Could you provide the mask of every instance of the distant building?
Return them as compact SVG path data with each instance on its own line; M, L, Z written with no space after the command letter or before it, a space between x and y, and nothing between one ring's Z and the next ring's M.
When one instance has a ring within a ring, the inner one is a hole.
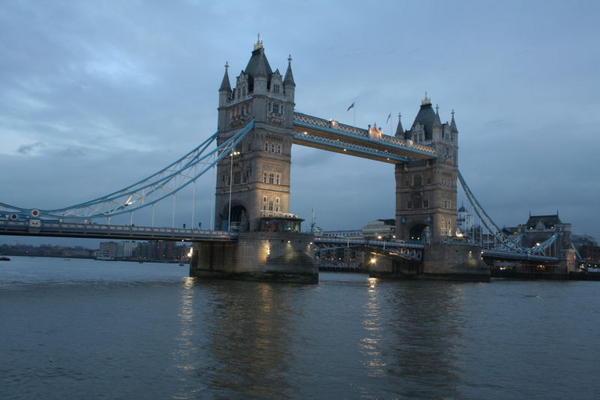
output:
M177 261L186 256L189 250L189 246L178 245L173 241L164 241L161 240L157 241L151 241L139 243L137 245L133 252L133 256L138 259L171 262Z
M457 226L459 231L464 235L471 237L474 225L474 216L469 213L463 205L458 209L457 216Z
M558 213L549 215L530 215L527 222L518 226L518 230L523 236L521 243L522 246L531 248L545 241L555 234L560 232L560 237L557 242L556 249L567 249L571 248L571 224L561 222Z
M396 228L395 223L395 219L379 219L370 222L362 228L362 234L365 239L374 240L381 240L383 239L388 240L395 239Z
M600 246L586 245L580 247L579 252L582 258L587 261L600 262Z
M99 250L97 254L96 258L100 260L116 260L118 252L118 247L119 247L117 242L101 242Z
M133 241L123 241L118 243L117 253L116 257L120 259L127 259L132 257L133 253L137 246L137 242Z

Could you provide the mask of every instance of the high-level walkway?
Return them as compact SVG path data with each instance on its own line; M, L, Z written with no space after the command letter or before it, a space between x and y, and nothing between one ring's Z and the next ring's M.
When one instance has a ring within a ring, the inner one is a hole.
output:
M368 130L317 117L295 111L293 123L295 132L293 142L296 144L330 151L394 164L408 161L412 159L432 159L438 157L435 148L418 144L413 142L377 132L373 136Z

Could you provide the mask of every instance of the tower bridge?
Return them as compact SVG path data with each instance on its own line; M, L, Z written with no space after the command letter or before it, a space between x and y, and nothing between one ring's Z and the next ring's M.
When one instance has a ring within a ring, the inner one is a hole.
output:
M522 258L537 262L557 262L561 256L560 251L550 256L536 250L524 249L507 238L478 203L458 170L458 143L459 133L453 111L450 122L442 123L437 107L434 112L430 98L424 97L411 128L405 131L400 119L394 135L388 135L374 125L365 129L295 111L295 83L290 56L284 75L270 67L262 41L258 41L245 68L237 76L232 87L227 63L219 89L217 132L176 161L146 178L108 195L60 209L33 209L0 203L0 214L6 217L0 224L0 234L49 236L179 240L195 242L195 249L190 268L191 276L315 282L319 277L312 253L316 246L350 245L348 238L316 238L300 229L301 218L291 212L291 145L300 145L395 165L396 233L399 241L392 243L365 240L351 244L374 250L381 258L370 270L378 276L404 276L407 272L421 276L475 279L488 279L490 269L484 266L481 246L453 240L457 231L457 181L461 184L478 215L500 244L498 249L488 251L486 257L491 259ZM197 178L216 168L215 215L213 231L205 230L111 225L111 217L151 207L172 197L191 184L194 189ZM106 224L90 223L99 219L106 219Z

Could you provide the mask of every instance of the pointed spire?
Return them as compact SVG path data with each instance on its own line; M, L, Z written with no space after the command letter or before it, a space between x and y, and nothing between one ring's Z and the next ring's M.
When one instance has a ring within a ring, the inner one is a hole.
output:
M396 137L404 137L404 130L401 121L401 113L398 113L398 123L397 128L395 134Z
M291 64L292 59L291 55L289 55L288 60L288 66L285 74L284 81L284 85L293 86L295 87L295 84L292 71Z
M435 109L436 109L435 114L435 123L441 125L441 121L439 115L439 106L440 105L436 104Z
M259 50L257 49L263 48L263 42L260 38L260 33L258 33L257 36L257 41L254 46L254 50Z
M229 92L231 91L231 87L230 82L228 75L228 69L229 67L228 62L226 62L225 67L225 71L221 85L219 89L219 92L224 91Z
M451 120L451 125L450 123L451 131L454 132L458 132L454 116L455 114L454 108L453 110L452 108L451 115L452 115Z
M422 106L429 105L431 105L431 100L428 96L427 92L425 92L425 96L421 103Z

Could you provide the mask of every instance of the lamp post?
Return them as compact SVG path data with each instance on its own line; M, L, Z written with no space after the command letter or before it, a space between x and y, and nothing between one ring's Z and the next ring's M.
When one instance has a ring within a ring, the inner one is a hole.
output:
M233 160L234 156L236 156L240 154L240 152L234 151L229 155L230 157L230 170L229 191L229 200L228 221L228 232L231 232L231 215L232 207L231 203L232 197L232 192L233 164Z

